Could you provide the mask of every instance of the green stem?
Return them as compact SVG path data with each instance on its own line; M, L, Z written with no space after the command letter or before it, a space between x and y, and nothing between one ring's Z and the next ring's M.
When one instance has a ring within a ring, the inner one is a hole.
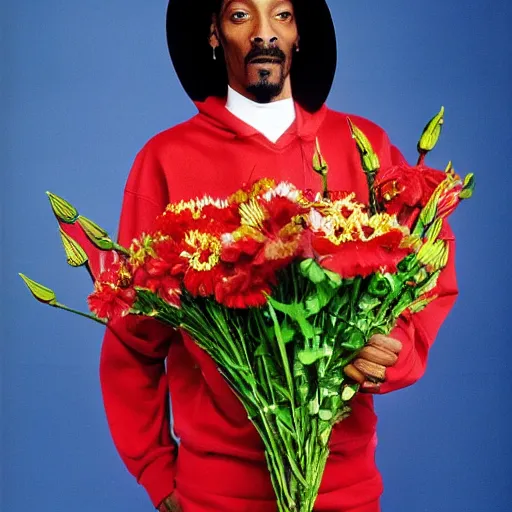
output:
M101 324L102 325L107 325L107 321L99 318L92 314L83 313L83 312L70 308L64 305L57 302L58 303L50 304L50 305L55 308L64 310L95 321L96 322Z
M369 172L371 171L365 171L366 176L368 185L369 197L369 204L370 212L371 216L375 215L379 210L378 204L376 198L375 189L374 184L377 171Z
M417 166L422 166L424 163L425 158L427 153L422 151L421 153L420 151L419 157L417 162Z

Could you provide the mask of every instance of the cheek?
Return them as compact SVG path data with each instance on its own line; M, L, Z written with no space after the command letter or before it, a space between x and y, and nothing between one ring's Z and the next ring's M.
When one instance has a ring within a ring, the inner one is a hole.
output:
M248 53L250 49L249 48L245 49L238 44L233 43L228 40L226 40L224 44L224 52L228 63L239 68L245 65L245 58Z

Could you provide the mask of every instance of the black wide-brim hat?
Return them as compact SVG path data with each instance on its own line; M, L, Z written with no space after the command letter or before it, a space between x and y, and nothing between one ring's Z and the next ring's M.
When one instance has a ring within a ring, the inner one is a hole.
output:
M203 101L210 96L226 97L227 91L227 74L222 52L219 48L217 60L213 60L211 47L208 42L212 17L215 2L211 0L170 0L167 11L167 39L170 55L181 84L193 101ZM337 57L334 25L326 0L294 0L294 6L300 39L300 52L294 54L291 72L291 80L294 99L307 111L314 112L322 106L330 91L334 78Z

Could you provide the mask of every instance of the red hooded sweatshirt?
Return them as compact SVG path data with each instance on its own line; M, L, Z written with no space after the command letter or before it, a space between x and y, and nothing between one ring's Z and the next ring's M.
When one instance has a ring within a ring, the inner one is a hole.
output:
M115 444L127 468L145 488L156 507L174 490L185 512L276 512L275 499L264 457L263 445L244 409L209 357L186 334L174 331L152 320L125 317L107 330L102 347L100 370L103 395L108 421ZM150 229L154 220L168 203L208 194L223 197L238 189L241 184L266 176L289 181L301 188L321 189L320 177L311 170L315 139L319 138L323 154L329 165L329 189L355 191L360 201L368 200L366 180L344 115L324 107L311 114L296 105L297 119L275 144L227 111L224 99L211 97L197 105L199 113L188 121L157 135L148 142L137 156L126 185L119 232L119 242L127 247L133 238ZM319 512L377 512L383 483L375 464L376 426L372 395L359 393L352 402L352 416L335 426L330 443L331 452L315 509ZM391 336L403 342L403 349L395 366L389 369L380 393L386 393L412 384L424 374L429 349L457 294L452 249L450 261L440 280L440 297L423 311L409 318L400 318ZM380 157L383 168L403 160L382 129L365 119L351 115L352 120L367 134ZM169 391L171 398L174 435L181 441L178 446L170 432Z

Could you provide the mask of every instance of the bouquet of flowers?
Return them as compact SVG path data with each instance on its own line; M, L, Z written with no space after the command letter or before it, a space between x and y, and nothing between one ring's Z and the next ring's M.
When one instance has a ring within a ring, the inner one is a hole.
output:
M436 298L436 285L442 268L447 264L449 247L445 238L447 217L463 199L470 197L475 183L472 174L461 180L450 164L444 173L425 167L424 158L437 142L443 120L443 110L428 123L418 145L420 157L417 167L399 166L380 170L379 159L365 135L348 119L369 186L369 205L358 202L353 193L327 189L328 167L317 144L312 166L323 178L323 194L298 189L290 183L261 179L221 199L210 197L170 204L156 221L153 231L140 235L128 249L115 244L105 231L58 196L48 194L59 224L69 264L76 266L86 265L94 278L94 291L87 300L92 313L82 314L104 324L129 314L150 317L188 332L211 357L244 406L263 442L279 511L312 512L329 453L329 439L334 425L350 414L350 402L359 386L343 372L375 333L389 334L400 314L418 312ZM52 306L71 310L58 302L53 291L21 275L36 298Z

